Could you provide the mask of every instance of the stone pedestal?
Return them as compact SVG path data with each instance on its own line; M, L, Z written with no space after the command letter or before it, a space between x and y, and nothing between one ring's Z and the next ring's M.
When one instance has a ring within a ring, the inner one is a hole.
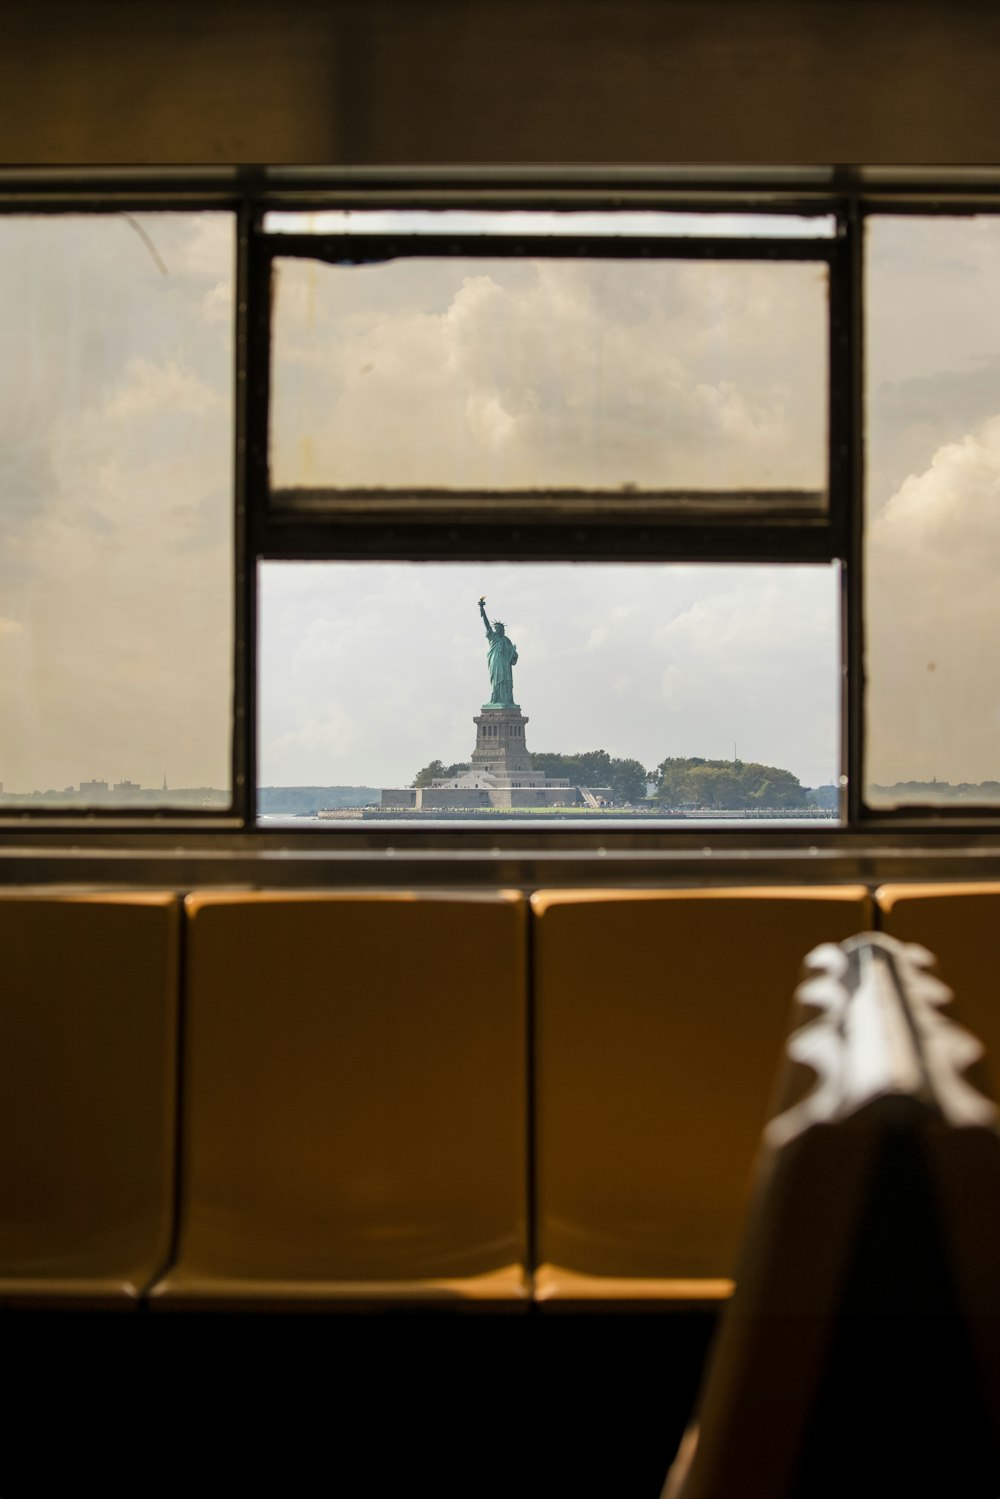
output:
M528 721L518 706L498 707L486 704L475 718L477 736L469 770L451 778L436 778L430 786L414 790L382 791L382 807L410 806L425 812L514 808L565 807L578 805L585 800L583 792L564 778L550 777L534 769L526 744L525 727Z
M528 720L517 707L507 708L494 708L484 706L480 715L473 718L477 728L476 744L471 757L472 771L488 773L502 779L533 775L532 761L526 747L525 728Z

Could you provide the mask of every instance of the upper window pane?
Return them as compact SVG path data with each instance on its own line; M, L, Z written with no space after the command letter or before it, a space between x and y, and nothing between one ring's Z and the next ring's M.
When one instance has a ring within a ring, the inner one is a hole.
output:
M163 213L0 217L0 322L4 336L0 417L0 813L57 805L222 807L231 801L232 607L232 350L234 234L231 214Z
M815 500L826 488L828 269L822 262L484 257L462 255L349 265L280 256L276 259L271 382L270 480L275 490L592 491L608 493L802 491Z
M866 558L867 798L876 807L921 802L949 806L1000 800L1000 502L1000 217L927 217L877 216L867 220L867 529Z

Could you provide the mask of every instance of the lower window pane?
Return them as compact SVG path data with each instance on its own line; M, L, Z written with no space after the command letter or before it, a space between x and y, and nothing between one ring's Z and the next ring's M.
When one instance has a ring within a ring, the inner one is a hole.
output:
M835 818L839 772L839 575L836 566L302 563L263 563L260 568L259 824L340 829L378 825L550 823L591 829L605 825Z
M0 321L4 336L0 409L0 816L75 806L114 809L225 807L231 803L232 627L232 388L234 231L232 214L210 212L0 217Z

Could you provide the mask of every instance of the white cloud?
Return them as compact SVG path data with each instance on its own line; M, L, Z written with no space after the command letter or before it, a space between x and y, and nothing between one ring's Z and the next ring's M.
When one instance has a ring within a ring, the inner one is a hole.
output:
M6 259L0 306L7 338L0 378L0 496L6 536L0 554L0 617L21 627L24 641L0 679L0 777L7 790L57 789L94 775L158 786L165 770L171 785L226 785L229 773L231 681L231 337L228 327L207 328L199 310L207 282L221 281L232 258L232 218L214 214L202 225L186 261L191 215L142 215L142 222L169 274L164 275L141 237L119 216L3 220L0 247Z
M232 324L234 311L232 283L227 279L218 282L205 293L201 301L200 308L202 320L208 324L219 323Z
M364 751L363 737L359 735L354 720L346 715L330 719L322 719L309 715L293 729L278 736L274 746L280 753L302 758L302 751L310 761L318 756L321 760L333 755Z
M866 370L868 397L867 484L869 514L876 515L909 476L923 473L939 449L974 431L1000 409L1000 220L995 216L874 216L866 220Z
M1000 778L1000 599L996 585L1000 566L1000 416L937 450L925 470L907 477L873 525L867 574L870 778L880 784L935 777L956 782Z
M958 782L1000 778L1000 614L996 581L1000 562L1000 217L943 215L925 218L875 216L867 221L868 539L866 566L868 775L876 783L939 779Z
M956 565L973 567L972 583L981 578L984 565L992 571L1000 538L1000 415L985 423L979 430L936 450L926 471L906 478L875 523L873 532L875 548L887 553L930 561L935 569Z
M454 263L421 261L348 268L285 262L279 268L273 383L274 472L278 483L407 484L454 487L818 486L822 483L825 384L825 272L812 265L780 265L487 260Z
M198 414L219 409L223 404L223 393L213 389L189 369L184 369L174 358L159 366L142 357L136 357L127 362L121 382L105 405L104 415L113 420L126 420L139 416L171 412Z
M231 215L210 213L191 215L138 215L139 222L153 238L162 242L164 226L170 231L170 239L163 252L170 273L190 278L223 279L231 287L235 261L235 242Z

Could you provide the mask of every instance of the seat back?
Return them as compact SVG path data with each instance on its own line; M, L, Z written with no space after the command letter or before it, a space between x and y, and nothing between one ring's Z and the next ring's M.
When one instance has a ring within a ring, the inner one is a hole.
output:
M881 930L901 941L921 944L935 954L941 977L956 995L957 1013L984 1045L986 1073L1000 1064L1000 981L994 956L997 932L1000 928L1000 882L885 884L875 892ZM994 1091L1000 1083L1000 1074L995 1071L991 1083Z
M207 893L188 896L183 1173L178 1261L158 1294L166 1299L231 1297L333 1300L372 1295L523 1296L525 1253L525 910L519 895L356 893Z
M843 1493L992 1491L996 1484L1000 1429L1000 1144L996 1108L968 1081L968 1071L981 1054L981 1044L939 1010L951 994L930 972L928 952L870 933L812 954L813 977L799 990L804 1024L790 1036L776 1114L764 1132L755 1196L739 1261L736 1292L723 1317L693 1426L669 1477L664 1499L819 1499ZM799 1085L802 1068L813 1080L804 1095Z
M539 1296L543 1299L715 1297L728 1295L755 1155L804 953L823 940L838 940L870 925L870 899L863 886L823 888L756 888L642 891L542 891L531 897L534 912Z
M179 901L171 892L106 894L6 892L0 898L0 950L4 951L0 1038L0 1298L130 1302L166 1261L170 1241L174 1173Z

